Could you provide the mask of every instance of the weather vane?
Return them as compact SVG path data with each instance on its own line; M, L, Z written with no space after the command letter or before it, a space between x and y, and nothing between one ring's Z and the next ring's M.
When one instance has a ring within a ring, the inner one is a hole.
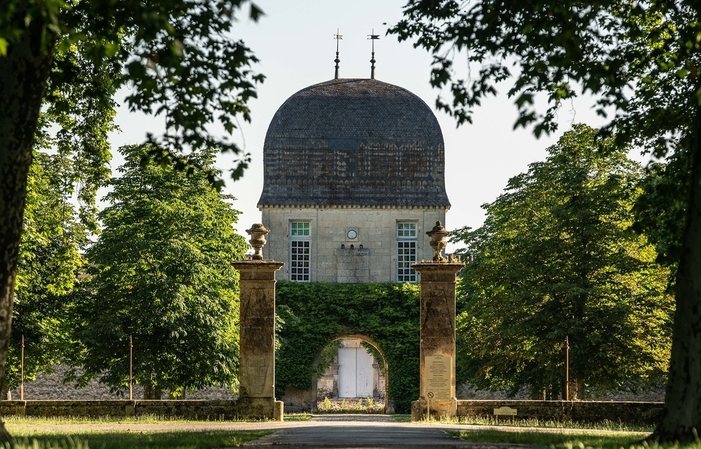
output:
M339 42L342 38L342 35L339 34L339 30L337 27L337 32L334 36L334 38L337 41L336 58L334 61L336 63L335 68L335 75L334 79L338 79L339 77L339 65L340 61L339 56Z
M376 61L374 55L375 55L374 46L374 40L378 40L379 39L379 35L374 34L374 27L372 30L372 34L367 36L372 42L372 57L370 61L371 63L371 79L375 79L375 63Z

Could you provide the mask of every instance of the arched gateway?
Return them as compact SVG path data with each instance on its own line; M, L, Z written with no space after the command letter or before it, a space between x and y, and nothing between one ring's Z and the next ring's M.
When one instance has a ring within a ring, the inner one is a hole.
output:
M307 87L294 94L281 105L269 125L264 144L264 187L257 205L262 213L262 223L269 231L266 257L285 264L275 275L278 285L278 314L281 319L276 392L290 404L301 397L301 404L314 403L317 387L310 382L314 359L328 342L342 335L354 334L365 335L380 346L387 359L390 397L395 396L398 411L408 412L411 400L419 397L419 289L401 286L418 283L420 277L413 265L422 260L430 260L434 254L424 234L438 222L443 222L450 205L445 189L444 141L437 119L425 102L406 89L372 78L368 79L334 79ZM396 366L411 372L399 377L392 374ZM403 294L412 301L387 301ZM368 291L363 295L354 294L353 289Z
M464 265L446 260L441 254L447 233L438 222L429 234L435 254L433 261L412 264L422 274L420 301L416 301L416 289L407 284L375 284L281 283L279 291L281 298L277 314L282 318L276 321L276 295L274 274L283 263L262 259L260 248L264 242L262 235L268 231L260 224L246 231L253 236L250 242L257 249L253 259L232 264L241 272L240 388L239 409L243 417L282 418L283 402L274 400L277 393L286 394L286 388L295 387L303 392L308 389L311 403L316 397L316 382L309 380L318 363L320 351L333 335L343 335L355 329L365 329L362 335L355 336L373 345L376 349L385 348L381 353L386 382L392 366L395 373L410 372L409 376L392 375L392 388L387 389L408 404L414 396L419 398L411 404L412 418L417 419L431 413L443 416L456 416L457 410L455 391L455 275ZM286 323L292 328L287 334L280 332L281 354L275 358L275 325L284 329ZM384 321L383 314L393 317ZM410 375L418 368L418 376ZM374 299L363 304L363 299ZM276 375L282 382L276 383ZM279 365L276 373L276 359Z

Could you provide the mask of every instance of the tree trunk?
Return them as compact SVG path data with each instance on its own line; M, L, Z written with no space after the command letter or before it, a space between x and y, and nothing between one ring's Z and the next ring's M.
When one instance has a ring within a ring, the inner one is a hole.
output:
M697 431L701 431L701 146L701 109L697 106L695 110L695 118L692 143L692 178L682 250L676 281L676 309L674 318L670 367L663 416L651 438L664 442L687 442L697 440Z
M158 400L162 399L162 389L159 387L151 384L147 384L143 386L143 399L148 400Z
M585 382L583 378L570 378L568 386L569 400L575 401L576 400L584 400L585 396ZM564 396L563 394L563 399L567 399Z
M43 96L53 59L54 36L46 27L42 17L32 17L28 27L24 23L29 1L25 1L15 10L10 28L23 31L18 41L9 44L6 57L0 56L0 265L0 384L4 384L4 378L10 338L13 302L13 294L26 195L27 176L32 157L32 147ZM0 421L0 440L9 436Z

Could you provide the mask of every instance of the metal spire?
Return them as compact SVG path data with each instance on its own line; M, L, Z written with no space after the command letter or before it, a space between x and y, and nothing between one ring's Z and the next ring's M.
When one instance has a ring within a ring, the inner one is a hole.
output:
M375 63L376 61L374 55L375 55L374 46L374 40L378 40L379 39L379 35L374 34L374 27L372 30L372 34L367 36L372 42L372 57L370 61L371 63L371 79L375 79Z
M339 56L339 42L342 38L342 35L339 34L339 30L337 27L337 33L333 36L335 37L333 38L337 40L336 59L333 61L336 63L335 68L335 74L334 79L338 79L339 77L339 65L340 61Z

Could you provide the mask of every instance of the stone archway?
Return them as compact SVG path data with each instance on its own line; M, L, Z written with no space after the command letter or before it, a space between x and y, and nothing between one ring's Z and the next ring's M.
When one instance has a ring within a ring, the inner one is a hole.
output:
M389 283L375 284L302 283L279 281L276 288L279 317L281 324L278 333L280 343L276 361L276 377L278 398L284 401L287 411L309 410L317 396L316 382L312 382L316 358L329 343L342 336L360 335L362 340L381 350L386 362L387 378L386 398L393 401L395 410L400 413L408 413L411 409L411 402L419 398L420 308L419 285Z
M379 344L367 336L359 334L350 334L335 337L318 353L313 362L311 383L319 393L316 400L322 400L323 396L332 399L354 399L369 398L383 402L385 411L393 408L388 400L388 375L389 369L387 358ZM325 373L319 378L319 363L325 349L335 342L341 343L336 348L337 359L327 369ZM355 343L363 342L370 346L376 351L376 355L371 353L363 346Z

